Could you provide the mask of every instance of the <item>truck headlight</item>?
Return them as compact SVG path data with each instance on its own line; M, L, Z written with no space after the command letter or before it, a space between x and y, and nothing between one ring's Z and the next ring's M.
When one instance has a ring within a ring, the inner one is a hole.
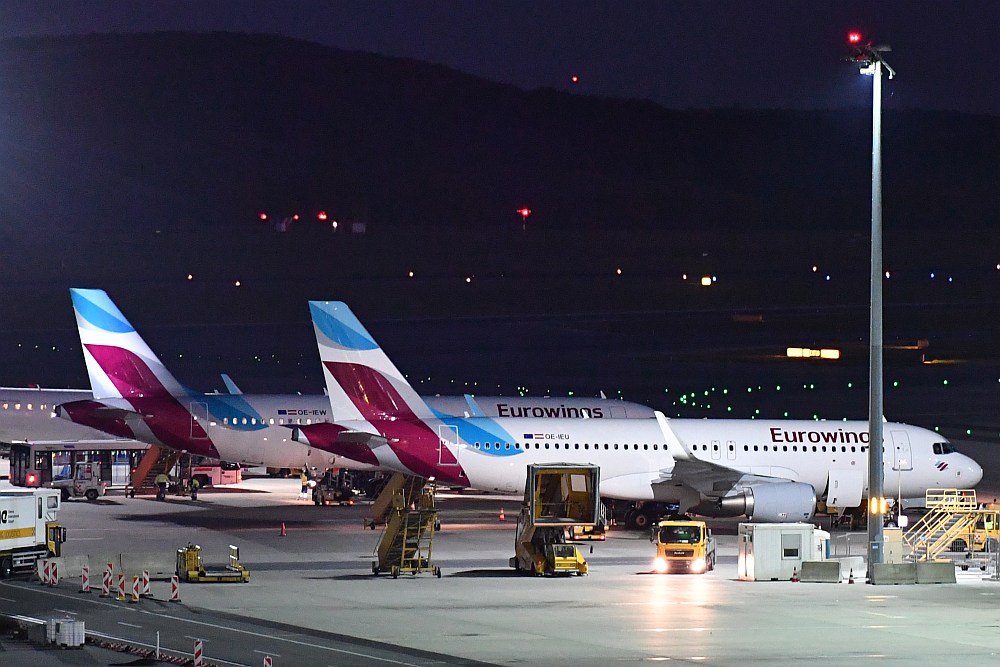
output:
M690 571L700 573L705 571L706 563L704 558L699 558L692 561L690 567Z
M654 571L658 573L665 573L667 570L667 561L663 558L657 557L654 561Z

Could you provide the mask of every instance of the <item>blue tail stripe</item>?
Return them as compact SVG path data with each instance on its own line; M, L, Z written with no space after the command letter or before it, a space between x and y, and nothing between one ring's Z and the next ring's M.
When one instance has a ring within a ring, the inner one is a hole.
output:
M314 323L330 341L345 348L355 350L373 350L379 347L344 302L310 301L309 305Z
M136 331L103 290L71 288L71 296L74 307L86 320L96 327L114 333L130 333Z

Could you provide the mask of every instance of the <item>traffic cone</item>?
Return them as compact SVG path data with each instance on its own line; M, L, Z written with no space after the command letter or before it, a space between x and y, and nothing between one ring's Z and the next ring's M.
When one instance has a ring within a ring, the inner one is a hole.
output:
M799 582L799 577L797 572L797 568L793 568L793 574L791 580L791 582Z
M284 522L281 523L281 524L279 536L284 537L287 535L286 527Z
M499 514L499 519L500 523L505 521L505 516L503 508L501 506Z
M851 569L849 575L848 584L853 584L855 583L853 573L853 569Z

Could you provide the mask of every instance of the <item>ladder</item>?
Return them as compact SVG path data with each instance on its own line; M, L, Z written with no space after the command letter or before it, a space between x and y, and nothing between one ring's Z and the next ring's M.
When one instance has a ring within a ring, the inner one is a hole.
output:
M389 572L394 579L401 573L416 574L422 572L429 572L440 578L441 570L431 562L433 537L437 520L437 511L434 507L434 486L422 486L419 500L415 505L408 502L406 486L395 490L392 495L392 505L385 528L374 553L376 559L372 564L372 571L376 576L381 572Z
M127 494L134 496L137 492L145 494L155 492L155 477L162 472L169 472L177 462L181 455L179 451L154 445L150 445L132 473L130 486L127 490Z
M903 540L910 550L909 559L917 561L934 561L943 551L950 551L952 543L958 539L968 537L985 511L978 508L975 490L955 489L928 489L925 494L925 506L928 512L904 533Z
M426 482L424 478L398 473L393 474L369 508L369 515L365 521L366 525L373 530L376 525L386 524L390 514L395 505L397 492L403 494L402 502L404 507L409 507L420 496Z

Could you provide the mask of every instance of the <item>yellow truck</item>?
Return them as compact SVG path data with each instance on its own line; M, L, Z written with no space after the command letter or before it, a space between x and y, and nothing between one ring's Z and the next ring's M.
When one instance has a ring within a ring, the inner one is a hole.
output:
M716 562L716 542L705 522L690 520L662 520L653 529L650 539L656 546L656 556L653 569L658 573L703 573L713 570Z

